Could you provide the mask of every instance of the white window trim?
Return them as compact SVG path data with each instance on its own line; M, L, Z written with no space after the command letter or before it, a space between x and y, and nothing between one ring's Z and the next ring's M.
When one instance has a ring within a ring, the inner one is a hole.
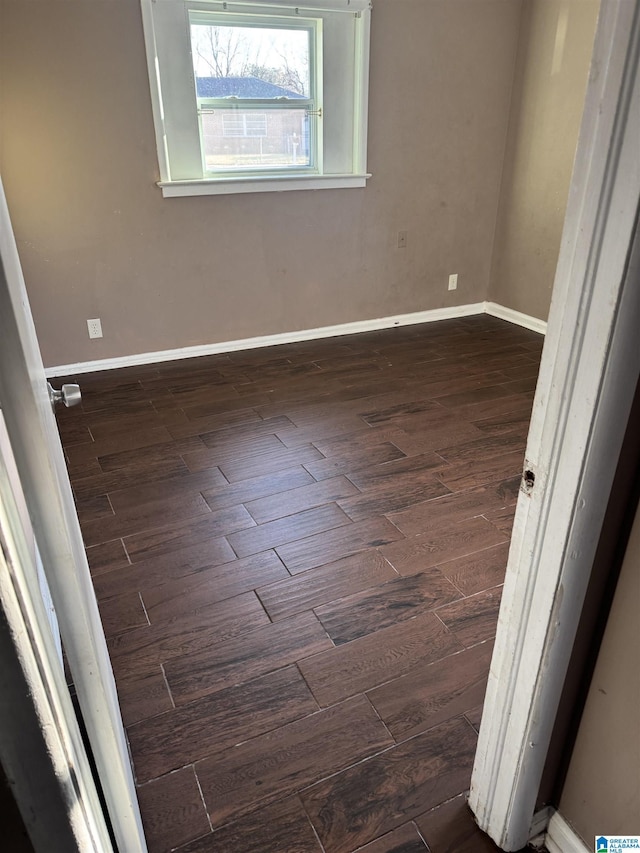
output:
M157 183L165 197L290 191L365 187L371 173L367 171L367 132L370 25L371 0L318 0L304 7L294 0L239 0L224 3L220 0L210 0L188 4L183 0L140 0L143 20L160 177ZM353 131L351 143L346 144L353 162L353 170L304 174L299 173L285 174L205 176L188 176L180 179L172 177L160 81L160 68L152 8L168 4L184 8L190 7L219 9L223 7L229 11L245 11L250 7L273 11L283 10L290 14L293 8L301 15L325 12L339 12L357 16L359 20L354 48L355 65L362 69L354 86Z
M366 187L366 179L371 178L371 174L357 175L301 176L290 176L258 178L254 176L245 178L241 177L178 181L158 182L164 197L173 197L207 195L220 195L262 192L282 192L296 190L310 190Z

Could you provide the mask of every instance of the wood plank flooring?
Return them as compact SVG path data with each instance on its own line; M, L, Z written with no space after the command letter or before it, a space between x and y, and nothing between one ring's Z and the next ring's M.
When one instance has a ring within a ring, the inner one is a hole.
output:
M496 622L542 340L539 335L484 315L429 324L80 376L83 404L57 414L116 679L151 853L421 853L467 853L497 849L477 828L465 806Z

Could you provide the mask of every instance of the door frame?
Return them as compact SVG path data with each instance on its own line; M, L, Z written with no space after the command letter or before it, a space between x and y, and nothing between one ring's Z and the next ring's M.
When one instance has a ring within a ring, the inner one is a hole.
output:
M40 592L31 530L25 528L20 498L15 492L16 474L0 411L0 504L0 701L0 759L33 846L37 850L65 853L73 849L111 853L112 846L95 783L65 681L56 643Z
M535 820L536 801L556 715L640 369L640 289L627 268L636 231L640 197L640 0L602 0L545 342L525 458L525 471L516 510L503 596L473 774L469 802L480 827L505 851L518 850L545 827Z
M122 853L146 853L147 849L114 679L60 440L49 399L45 375L3 188L0 180L0 402L13 457L59 623L63 645L116 843ZM40 630L43 644L53 643L52 633L40 624L42 599L31 586L24 586L24 595L31 597L30 610L23 610L26 642L31 642L37 659L45 652L34 638ZM86 774L86 766L69 763L62 777L83 773L83 784L88 792L93 782ZM96 826L105 818L92 797L85 800ZM42 670L43 688L55 694L61 691L47 670ZM70 733L77 722L68 702L62 706ZM27 575L30 566L17 556L12 568ZM17 802L23 814L33 808L33 802ZM31 767L16 771L29 777ZM111 850L110 843L95 850Z

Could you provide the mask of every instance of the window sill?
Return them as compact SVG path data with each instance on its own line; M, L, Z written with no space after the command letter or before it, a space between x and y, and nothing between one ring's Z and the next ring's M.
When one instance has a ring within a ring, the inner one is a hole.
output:
M365 187L370 174L350 175L297 176L272 178L268 177L262 178L241 178L163 181L158 182L164 197L177 197L207 195L222 195L244 193L275 192L298 190L311 190Z

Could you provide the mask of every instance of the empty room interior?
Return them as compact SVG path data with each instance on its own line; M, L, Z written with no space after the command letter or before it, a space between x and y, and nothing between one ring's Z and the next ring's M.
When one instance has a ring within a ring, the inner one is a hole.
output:
M500 849L477 826L466 804L567 203L599 10L598 0L375 0L371 11L366 136L351 128L367 159L363 174L307 187L218 191L171 192L178 182L162 174L159 138L148 61L149 24L143 0L0 0L0 169L44 366L52 384L79 383L82 403L55 413L115 680L148 851L191 853L473 853ZM268 120L237 111L220 124L224 150L269 150ZM591 845L588 795L577 789L583 775L574 766L563 805L575 832ZM306 137L290 132L285 156L316 162L323 109L306 108ZM325 166L335 154L329 141L332 103L331 18L325 19ZM275 110L311 95L278 78ZM224 3L182 3L199 27ZM279 4L256 0L233 13L237 28L260 7L278 10ZM215 108L198 105L200 125L214 127ZM32 850L17 817L15 850ZM285 16L287 32L308 32ZM217 76L195 66L196 81Z

